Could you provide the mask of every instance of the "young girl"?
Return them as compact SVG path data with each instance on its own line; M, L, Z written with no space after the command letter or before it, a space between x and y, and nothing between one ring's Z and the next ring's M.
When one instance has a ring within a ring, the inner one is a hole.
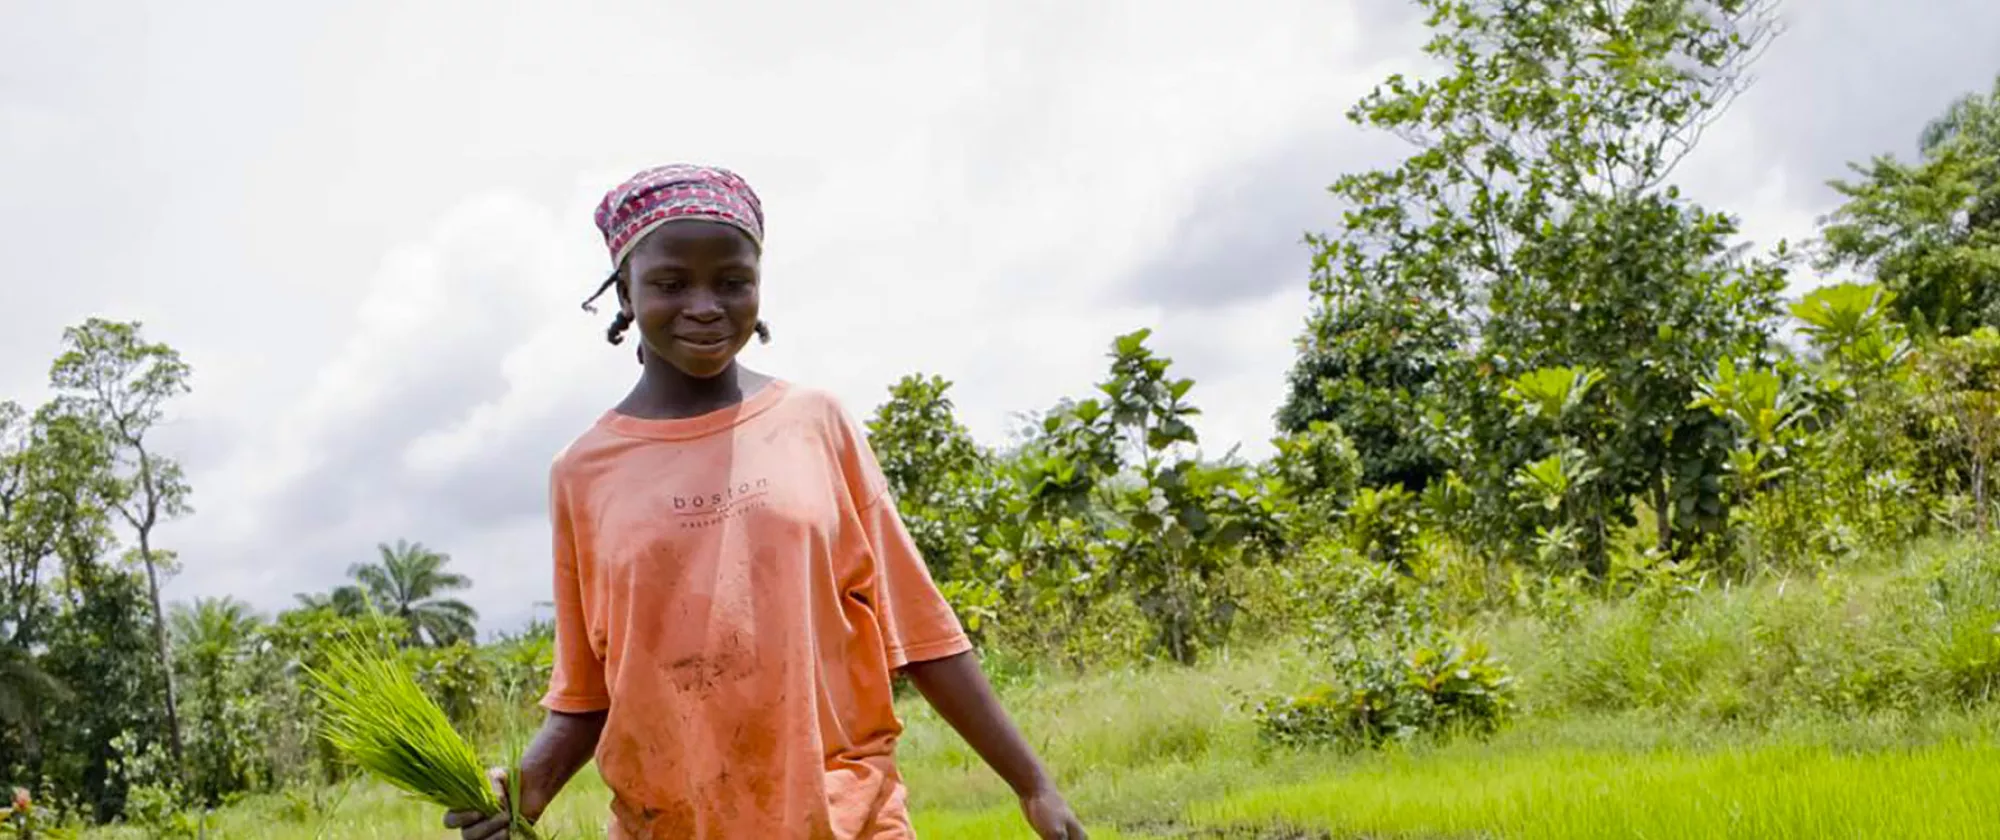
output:
M592 757L613 794L610 838L750 840L912 838L894 752L902 728L892 706L892 673L901 671L1018 795L1027 821L1040 838L1083 839L1084 829L992 694L954 613L940 595L901 521L862 431L832 396L739 367L735 358L753 336L770 339L759 313L763 212L755 192L736 174L719 168L677 165L644 171L606 195L595 214L614 269L597 294L615 288L620 306L607 335L614 345L636 326L642 372L632 391L557 457L551 471L556 652L545 723L520 762L520 809L531 821ZM469 840L505 836L506 817L452 812L444 820Z

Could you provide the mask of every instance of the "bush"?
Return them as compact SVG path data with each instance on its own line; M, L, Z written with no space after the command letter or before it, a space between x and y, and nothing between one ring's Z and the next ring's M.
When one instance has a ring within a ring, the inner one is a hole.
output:
M1301 544L1336 533L1341 512L1350 502L1361 478L1361 462L1352 442L1338 425L1323 421L1313 421L1304 430L1283 434L1273 439L1274 455L1264 466L1264 476L1274 492L1270 494L1280 507L1288 540Z
M10 800L5 807L0 807L0 840L39 838L43 840L76 840L81 837L81 830L57 810L35 800L26 788L14 788Z
M1513 707L1513 676L1481 643L1437 635L1395 646L1380 638L1346 648L1330 657L1331 679L1297 696L1268 701L1257 706L1258 732L1268 743L1291 747L1335 744L1374 747L1391 740L1407 740L1424 734L1495 731L1511 714Z
M1325 681L1300 695L1270 699L1256 706L1259 733L1267 743L1285 746L1336 744L1369 747L1431 733L1494 731L1513 711L1513 676L1483 645L1443 630L1439 591L1386 565L1339 552L1324 555L1313 568L1316 590L1299 593L1316 607L1311 646L1325 659Z

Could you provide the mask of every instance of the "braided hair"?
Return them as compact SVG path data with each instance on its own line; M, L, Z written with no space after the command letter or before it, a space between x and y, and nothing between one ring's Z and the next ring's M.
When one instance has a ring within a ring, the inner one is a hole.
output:
M606 329L606 340L614 346L622 344L625 332L633 325L634 318L621 306ZM583 302L582 307L587 312L596 313L595 301L614 288L623 276L625 269L623 264L606 278L592 295ZM766 323L760 319L754 326L754 332L761 343L769 343L771 336L770 330Z

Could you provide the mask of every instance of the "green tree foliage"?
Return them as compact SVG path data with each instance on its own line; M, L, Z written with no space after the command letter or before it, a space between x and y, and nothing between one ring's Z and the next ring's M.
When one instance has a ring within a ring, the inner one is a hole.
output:
M1970 488L1973 517L1981 534L1990 533L1995 504L1991 489L1996 456L2000 456L2000 330L1988 326L1961 337L1940 341L1926 351L1918 362L1928 412L1946 444L1960 453L1964 484Z
M306 609L326 609L345 617L356 617L367 613L374 607L366 590L359 586L351 585L342 585L324 593L299 593L294 597L300 607Z
M1849 266L1863 271L1895 296L1897 315L1920 333L1965 334L1981 326L2000 327L2000 79L1991 92L1965 96L1925 129L1919 160L1908 164L1886 154L1850 167L1859 180L1830 182L1847 200L1826 219L1822 232L1825 247L1817 263L1824 271Z
M135 779L118 766L124 756L112 743L117 737L141 751L164 748L163 679L154 662L144 575L113 568L96 569L89 581L75 584L90 591L57 618L51 643L41 659L50 674L90 701L66 708L46 740L41 774L57 789L73 793L100 821L124 813L127 795L135 782L150 783L154 778ZM162 771L171 779L171 764Z
M1170 376L1171 362L1146 346L1151 332L1142 329L1114 340L1107 375L1091 398L1063 401L1046 414L1018 450L1001 456L978 447L953 417L945 380L914 375L899 382L869 424L871 440L902 510L944 591L973 629L1005 613L1014 642L1075 655L1084 647L1117 644L1118 631L1104 625L1126 605L1146 628L1146 651L1186 663L1225 636L1237 605L1228 570L1268 555L1280 544L1279 494L1270 491L1274 479L1336 493L1358 470L1350 448L1334 429L1286 438L1291 453L1281 470L1261 470L1236 458L1203 459L1193 421L1200 410L1187 400L1194 382Z
M178 604L171 610L170 621L177 657L177 671L185 691L187 720L186 791L203 803L218 804L227 793L268 787L271 773L262 745L270 721L269 706L260 695L271 687L267 681L276 675L266 662L262 620L247 604L230 597L196 599L192 604Z
M981 553L979 521L991 495L994 466L989 455L974 442L969 432L957 421L949 391L952 383L938 376L908 375L891 386L889 397L867 423L871 446L877 452L889 489L934 577L948 579L977 570Z
M190 367L166 344L145 341L140 325L93 318L64 332L63 350L51 367L50 379L66 409L97 424L110 445L111 477L117 488L107 499L111 508L135 534L137 558L146 575L156 661L165 682L164 708L171 754L177 762L183 753L166 623L159 595L162 568L171 558L153 548L154 530L164 521L187 514L190 489L177 462L148 448L148 434L163 419L166 400L189 391Z
M34 433L28 413L13 401L0 402L0 573L4 573L4 587L0 589L0 629L8 646L24 651L41 640L51 603L44 580L51 539L41 505L47 500L40 485L29 483L39 455L29 447Z
M1275 451L1263 471L1269 484L1267 496L1278 506L1278 518L1285 525L1287 542L1299 546L1334 534L1344 509L1352 502L1367 471L1354 444L1340 425L1325 421L1312 421L1302 430L1281 434L1271 440Z
M71 700L74 696L65 686L45 671L25 649L9 645L0 647L0 724L29 738L40 722L37 712L54 704ZM24 746L34 746L32 741Z
M932 574L972 635L981 640L986 623L994 617L1001 595L993 577L992 558L996 550L988 525L1003 517L1012 492L994 456L978 445L956 417L949 391L953 384L939 376L912 375L897 381L867 424L871 445L880 460L895 504Z
M1454 361L1457 347L1465 339L1460 326L1418 297L1384 293L1366 284L1333 286L1328 246L1323 240L1313 269L1321 300L1302 337L1299 359L1288 375L1289 391L1276 419L1281 432L1291 435L1308 434L1315 426L1331 425L1352 442L1361 462L1360 482L1373 488L1393 484L1418 492L1449 469L1447 458L1426 435L1421 408L1436 401L1440 372Z
M442 646L473 639L477 612L465 602L444 596L448 593L471 587L470 579L446 570L450 556L400 539L394 547L384 543L378 546L380 560L374 563L359 563L350 567L349 574L357 583L369 602L408 625L408 643ZM353 595L341 595L337 589L331 601L337 605L352 602Z
M3 536L8 587L5 619L10 660L27 663L75 696L91 698L53 717L36 703L28 706L22 726L0 741L0 765L29 778L43 778L70 794L80 806L104 818L121 812L129 783L117 773L110 737L125 732L138 744L157 744L166 740L160 710L164 686L150 632L152 612L142 573L134 573L110 558L116 544L112 511L126 488L115 470L116 445L96 418L58 400L27 416L18 410L5 411L13 427L3 458L10 496Z
M1924 526L1925 512L1916 484L1921 465L1917 411L1910 367L1911 345L1901 325L1890 316L1895 295L1876 285L1850 284L1822 285L1790 307L1811 350L1805 357L1768 364L1723 364L1699 385L1691 405L1729 423L1736 433L1726 482L1731 508L1726 557L1737 563L1784 567L1891 545L1912 536Z
M1265 498L1251 467L1231 457L1208 461L1199 456L1198 435L1191 422L1200 410L1187 400L1194 381L1170 376L1171 361L1145 346L1151 331L1141 329L1113 341L1109 376L1097 386L1100 396L1063 405L1045 417L1042 435L1025 455L1019 512L1045 529L1080 537L1081 553L1068 553L1061 571L1070 582L1088 586L1099 577L1109 578L1107 586L1087 590L1100 594L1114 590L1132 599L1153 629L1154 649L1177 662L1189 662L1226 632L1237 605L1224 573L1232 565L1257 560L1278 544L1273 502Z
M1989 91L1969 93L1954 101L1943 114L1926 124L1920 136L1920 147L1928 152L1953 142L1968 141L1990 148L2000 147L2000 76L1996 76L1993 86Z
M1605 533L1629 523L1634 497L1653 502L1662 545L1679 529L1712 527L1722 514L1718 483L1728 428L1686 404L1686 394L1723 359L1756 355L1768 345L1786 258L1747 261L1734 246L1735 220L1684 201L1667 181L1706 127L1743 88L1743 72L1775 34L1769 3L1750 0L1615 3L1566 0L1526 8L1485 0L1423 0L1434 35L1424 50L1448 69L1423 82L1395 75L1349 112L1355 122L1394 132L1417 149L1397 167L1343 176L1331 190L1349 206L1337 235L1314 238L1314 307L1285 418L1334 420L1394 433L1356 435L1372 479L1393 475L1379 465L1431 458L1459 472L1477 494L1466 532L1501 555L1531 544L1540 524L1508 499L1524 465L1564 466L1546 429L1523 428L1503 397L1509 382L1540 368L1578 366L1601 372L1597 405L1572 421L1572 436L1592 458L1570 503L1583 526L1577 557L1596 572L1606 569ZM1390 360L1414 349L1415 361Z

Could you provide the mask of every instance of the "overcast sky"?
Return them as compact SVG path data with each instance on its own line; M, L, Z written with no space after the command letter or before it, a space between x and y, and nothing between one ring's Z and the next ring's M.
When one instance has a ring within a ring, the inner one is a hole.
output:
M267 610L337 581L379 542L411 538L453 555L489 630L516 625L548 588L544 482L551 456L624 392L636 370L630 350L603 343L601 318L577 309L606 267L589 211L601 192L638 167L680 160L725 164L743 173L763 195L769 219L765 306L777 340L748 354L751 365L833 391L865 416L897 376L917 370L951 377L963 420L984 440L1002 440L1012 415L1088 389L1112 335L1145 325L1197 386L1205 441L1262 453L1307 300L1302 235L1337 218L1324 185L1400 153L1393 141L1347 126L1341 112L1385 74L1415 67L1421 31L1401 0L881 2L89 2L0 0L0 397L37 402L62 328L92 315L145 321L148 336L180 348L197 373L161 439L189 470L198 512L160 534L187 564L167 595L233 594ZM1846 162L1886 151L1908 156L1923 121L2000 73L2000 4L1989 0L1791 0L1787 33L1759 67L1760 85L1714 130L1680 179L1704 203L1739 214L1758 243L1808 236Z

